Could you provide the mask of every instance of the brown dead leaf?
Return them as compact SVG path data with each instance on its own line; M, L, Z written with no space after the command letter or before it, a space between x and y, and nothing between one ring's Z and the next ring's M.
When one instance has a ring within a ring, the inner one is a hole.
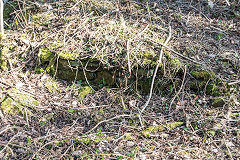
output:
M194 105L196 100L198 99L198 96L196 96L192 101L191 99L191 104Z
M185 101L179 101L177 104L178 106L182 106L186 104L187 102L187 100L183 100Z

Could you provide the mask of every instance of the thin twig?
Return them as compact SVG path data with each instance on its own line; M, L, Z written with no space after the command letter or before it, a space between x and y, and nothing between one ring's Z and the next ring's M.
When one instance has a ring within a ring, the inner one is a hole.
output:
M6 144L16 147L22 148L28 150L30 152L35 152L30 149L21 145L15 144L13 144L17 142L12 143L8 141L0 141L0 145L6 145Z
M15 138L20 135L19 134L19 133L15 135L8 141L8 142L5 146L0 152L0 154L2 154L4 150L8 147L9 143L11 143L14 139Z
M71 7L64 15L64 18L72 9L73 11L73 7L74 9L82 0L78 1L77 0L76 4Z
M124 114L126 115L121 115L110 118L111 119L104 120L100 122L95 126L87 132L85 133L89 133L98 127L100 124L111 121L112 120L117 119L123 117L130 117L130 115L128 115Z
M16 129L20 129L20 127L16 127L14 126L10 127L8 124L5 128L0 131L0 135L6 131L9 130Z
M63 106L64 108L76 110L84 110L93 109L105 107L111 107L108 105L102 105L100 106L89 107L83 106L85 107L80 106L76 107L67 107Z
M0 79L0 83L10 88L14 88L13 87L12 85L5 82L1 80Z
M240 80L239 80L237 81L236 81L228 83L228 85L232 85L240 83Z
M128 67L129 73L131 77L131 67L130 58L130 54L132 51L130 49L130 45L133 40L139 37L148 29L149 25L147 25L142 31L133 38L128 40L127 43L127 53Z
M230 6L230 2L227 0L225 0L228 6Z
M83 63L81 61L79 61L83 69L82 70L83 70L83 74L84 74L85 79L89 87L95 92L96 92L93 87L90 84L87 78L87 76L85 71L87 66L87 63L85 67L83 66ZM77 74L78 70L78 68L76 73ZM76 75L77 76L77 75ZM77 77L76 78L77 78Z
M184 77L183 78L181 86L178 92L177 91L177 95L176 93L172 100L170 104L169 109L169 111L175 99L180 93L183 87L186 75L187 66L185 65Z
M50 144L58 142L56 141L58 140L54 140L52 141L51 141L45 144L38 149L33 155L30 160L34 159L37 154L45 147Z
M0 117L5 124L7 124L7 121L3 113L1 107L0 110Z
M4 7L3 2L4 1L0 0L0 32L1 36L0 34L0 40L2 35L3 37L4 33L4 26L3 13L3 9Z
M227 143L226 142L225 138L223 138L225 145L229 154L231 160L234 160L231 152Z
M166 48L171 51L175 54L179 56L192 62L197 64L201 65L204 63L198 62L192 59L181 54L169 47L159 42L153 40L148 37L146 38L153 42L158 44Z
M1 80L0 79L0 83L8 87L9 88L16 88L14 86L5 82ZM35 97L36 99L37 96L29 91L25 89L22 88L18 90L21 90L30 94L30 95Z
M162 46L160 53L160 54L157 65L155 69L155 70L152 81L150 91L149 97L147 101L144 105L143 109L141 110L140 115L141 117L141 115L144 111L148 105L151 99L153 91L154 84L157 73L158 70L160 65L162 62L163 50L169 41L171 37L172 33L171 30L171 26L169 26L169 33L168 37Z

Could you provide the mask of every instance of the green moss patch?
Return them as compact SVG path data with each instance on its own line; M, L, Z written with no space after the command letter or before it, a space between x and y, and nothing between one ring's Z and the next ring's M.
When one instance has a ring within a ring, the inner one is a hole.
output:
M20 91L17 89L13 88L7 91L8 95L9 95L14 98L15 101L25 106L30 107L33 109L38 105L39 105L39 102L31 95L25 92Z
M8 67L7 62L6 56L9 51L9 48L5 46L0 44L0 68L3 70L7 70Z
M39 104L39 102L32 96L27 93L23 92L21 92L18 90L14 88L12 89L10 89L6 92L8 93L8 97L7 97L2 101L1 105L1 109L2 109L4 113L13 115L21 113L22 114L23 114L27 113L28 115L32 115L32 111L30 110L34 110Z
M207 81L207 80L215 78L215 74L212 72L210 72L202 70L200 71L195 71L191 72L191 75L198 80L203 80Z
M39 63L47 62L51 61L52 57L53 59L53 54L49 49L45 48L40 48L38 54L38 58L40 62Z
M92 94L95 92L90 88L92 87L86 86L85 87L81 87L81 89L79 91L79 96L78 96L80 101L82 101L88 94Z
M159 54L162 45L165 41L168 33L162 30L166 26L154 25L139 25L139 23L134 24L126 17L116 17L111 15L107 17L102 17L98 15L107 14L111 9L115 15L114 1L102 1L91 0L87 1L81 1L76 7L81 8L78 16L67 14L63 18L57 17L50 12L45 14L40 13L33 16L33 25L40 26L44 31L39 35L41 39L46 39L39 50L38 56L41 63L45 62L49 63L45 71L57 76L55 77L69 81L83 81L83 83L89 82L94 89L98 89L104 86L113 87L136 83L136 78L138 81L136 87L141 92L148 93L152 80L151 78L158 62ZM160 78L165 68L166 73L172 74L168 76L173 78L182 66L181 61L169 52L165 54L164 63L160 66L158 74ZM134 10L138 13L142 12L145 8L138 4L132 3ZM84 11L89 13L85 16L81 16L82 8L88 8ZM43 66L37 70L41 74ZM143 74L137 74L141 70ZM131 73L129 73L129 66L131 69ZM48 36L53 34L56 36ZM125 84L126 78L128 82Z
M79 56L79 54L73 54L69 52L61 51L63 52L59 52L58 54L59 58L67 60L76 60Z
M142 132L144 136L149 137L152 135L158 135L159 133L160 132L161 132L168 129L171 130L172 130L178 127L183 125L185 123L183 122L171 122L173 123L168 123L164 125L151 126L146 129Z
M183 65L182 64L178 58L173 56L171 53L167 52L165 52L168 63L170 67L170 68L179 70Z
M195 91L204 91L206 94L214 96L220 96L225 94L228 90L227 86L223 83L221 83L220 79L216 78L216 76L213 72L201 70L202 71L192 71L191 74L193 77L194 78L190 80L189 83L190 88Z

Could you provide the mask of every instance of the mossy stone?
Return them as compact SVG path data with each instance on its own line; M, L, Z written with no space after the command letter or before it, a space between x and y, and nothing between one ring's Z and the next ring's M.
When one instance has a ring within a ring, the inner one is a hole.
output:
M15 115L19 113L23 108L20 104L16 103L13 99L9 98L6 98L1 104L1 108L5 114Z
M47 48L40 48L38 53L38 57L40 61L40 63L46 62L50 61L53 57L53 53Z
M164 125L151 126L146 129L142 132L144 136L149 137L149 136L159 134L158 132L159 132L163 131L167 129L172 130L178 127L183 125L185 123L183 122L171 122L173 123L168 123Z
M205 88L203 87L205 87L207 82L199 80L191 80L189 83L189 85L192 90L196 90L200 89L201 90Z
M19 102L14 100L14 99L8 97L8 98L5 99L1 104L1 108L5 114L15 115L21 113L23 114L26 113L29 115L32 115L32 113L28 108L24 106L20 103Z
M195 71L191 72L191 75L198 80L203 80L207 81L207 80L215 78L215 74L212 72L210 72L202 70L203 71Z
M48 14L41 14L41 13L33 15L32 17L33 21L33 24L37 26L37 27L42 26L47 26L51 23L51 19L55 18L55 17L54 13L50 12L46 13Z
M76 60L79 56L79 54L69 53L65 51L66 52L63 51L58 53L57 53L59 57L59 58L67 60Z
M96 83L103 84L105 86L112 86L114 83L114 75L111 74L111 72L106 70L107 71L102 71L97 73L97 76L95 80Z
M80 101L81 101L89 94L93 94L94 92L94 91L91 87L87 86L83 86L85 87L81 87L79 90L79 96L78 96Z
M214 99L212 103L212 106L215 107L223 107L225 103L224 98L222 97L218 97Z
M219 90L219 86L218 86L213 82L209 82L209 83L206 88L206 94L216 96L220 96L221 94L221 92Z
M172 68L173 69L180 69L182 65L182 64L179 59L173 56L172 55L170 52L165 52L168 62L167 62Z
M0 106L4 113L12 115L15 115L20 113L25 114L26 112L28 116L31 115L32 115L32 111L30 109L34 110L37 105L38 107L39 103L33 96L32 96L24 92L20 92L18 89L14 88L7 90L7 95L8 93L9 97L7 97L3 100L1 100L1 106Z
M20 104L24 106L29 107L33 109L38 105L39 105L39 102L31 95L25 92L22 92L15 88L11 88L13 89L10 89L7 91L8 95L9 95L15 99L13 100Z

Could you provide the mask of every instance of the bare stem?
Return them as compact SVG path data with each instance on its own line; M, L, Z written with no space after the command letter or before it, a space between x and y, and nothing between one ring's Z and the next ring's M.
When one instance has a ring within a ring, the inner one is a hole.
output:
M3 36L4 32L4 27L3 14L3 9L4 5L3 7L3 2L4 1L0 0L0 32Z
M143 109L142 109L140 114L142 114L148 105L151 99L153 91L154 84L157 73L159 67L162 62L163 50L165 46L166 46L170 39L172 34L171 30L171 26L169 26L169 35L165 42L164 43L164 44L161 49L160 54L157 65L155 69L155 70L152 81L150 91L149 97L147 101L144 105Z

